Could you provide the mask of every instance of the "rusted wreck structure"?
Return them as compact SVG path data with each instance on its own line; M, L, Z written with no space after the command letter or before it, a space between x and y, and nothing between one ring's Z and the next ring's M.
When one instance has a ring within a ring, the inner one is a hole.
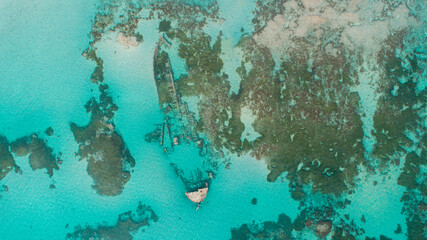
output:
M197 121L193 113L189 109L187 103L182 100L174 77L170 60L168 53L163 48L170 48L171 45L162 35L156 47L153 62L154 76L159 97L159 101L160 107L165 116L162 124L157 124L156 130L146 135L146 141L153 142L159 142L165 153L169 154L174 148L181 144L193 145L199 149L199 153L202 157L207 152L207 148L203 139L198 136L196 129ZM191 177L191 179L184 177L183 171L179 169L176 164L171 163L179 177L180 177L187 189L186 196L190 201L198 204L197 209L199 208L201 203L205 200L208 192L210 177L203 177L199 169L196 170L196 178Z

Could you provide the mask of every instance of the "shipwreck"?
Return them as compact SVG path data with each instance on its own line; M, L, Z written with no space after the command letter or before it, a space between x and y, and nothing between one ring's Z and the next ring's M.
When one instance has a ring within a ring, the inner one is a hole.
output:
M198 206L196 210L198 210L200 206L201 202L203 202L207 195L208 191L208 184L206 181L205 185L206 186L202 188L198 188L196 191L186 192L185 194L189 200L190 200L194 203L198 203Z

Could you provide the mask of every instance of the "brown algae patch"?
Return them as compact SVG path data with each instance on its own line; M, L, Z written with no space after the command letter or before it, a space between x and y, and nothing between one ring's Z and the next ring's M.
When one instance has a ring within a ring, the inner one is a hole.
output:
M317 44L304 43L303 38L298 49L310 49L310 51L296 51L291 54L291 60L283 62L277 67L268 48L260 46L250 37L241 40L239 46L244 53L244 60L237 70L241 78L239 94L229 94L230 86L227 75L222 73L221 46L221 34L211 47L211 37L195 32L188 33L177 29L171 29L165 34L170 38L179 40L179 56L185 60L189 75L182 75L177 82L178 92L183 96L198 96L200 101L198 105L200 118L195 130L205 133L212 146L217 149L226 149L234 153L240 154L250 151L258 158L265 157L269 164L269 181L273 181L283 172L288 172L288 177L295 186L312 183L315 191L326 193L343 193L353 182L353 177L357 174L356 167L363 159L363 138L362 123L358 112L359 100L358 94L349 89L356 84L352 79L353 75L346 55L350 54L338 45L331 43L336 51L332 54L322 55L324 46ZM254 141L240 140L245 127L241 121L242 107L247 107L257 116L253 126L256 132L260 133L261 137ZM156 70L164 68L169 63L167 53L160 51L155 66L155 75L158 80L162 78ZM158 86L160 105L171 102L166 86ZM247 62L254 67L246 69Z
M227 74L221 73L223 66L223 62L220 57L221 51L221 35L216 40L211 48L210 44L213 40L208 36L201 34L196 34L189 37L179 30L169 35L177 37L181 43L179 50L179 57L185 59L189 74L182 76L177 82L178 88L183 96L198 96L200 100L198 107L200 116L196 130L207 134L209 141L213 147L219 150L223 147L232 152L240 153L242 149L242 145L241 136L244 130L244 125L240 119L240 102L238 97L234 94L230 97L230 85Z
M141 18L136 15L141 11L142 7L136 7L130 2L128 7L121 9L121 7L115 4L106 3L101 5L96 16L95 17L90 34L91 39L89 47L81 54L86 58L95 62L96 66L91 76L91 81L98 84L104 81L104 69L103 60L96 55L96 43L102 39L103 35L111 31L115 31L119 32L117 40L119 43L128 47L134 47L143 42L143 37L137 30L138 23ZM115 21L116 17L119 21Z
M99 83L103 82L104 78L103 64L103 60L97 56L96 51L96 49L91 48L87 48L83 53L83 56L90 60L94 61L96 64L96 66L92 74L90 79L92 83Z
M412 152L406 155L405 159L405 163L397 182L399 185L404 186L408 188L408 190L412 190L419 189L423 196L427 196L427 177L423 172L422 167L427 165L427 158L425 150L422 156L418 156L416 153Z
M87 172L93 178L94 182L93 188L101 195L114 196L121 193L125 184L130 178L130 171L135 165L135 160L130 153L120 135L115 129L113 121L114 113L119 108L112 101L111 97L107 95L106 91L108 87L107 85L100 85L101 95L98 102L94 97L85 105L87 112L91 114L90 122L85 126L79 126L72 122L70 126L76 140L79 144L79 150L77 153L81 159L87 159L88 163Z
M425 61L419 57L417 52L404 44L412 41L413 33L409 32L401 32L400 34L389 38L381 54L379 54L379 63L383 66L379 92L382 94L378 101L378 106L374 116L375 135L377 142L373 151L375 157L379 158L383 165L390 160L395 152L404 151L408 149L414 148L418 155L424 154L426 148L425 141L425 124L424 122L426 105L427 89L418 89L418 83L422 80L425 69ZM409 137L409 131L413 136Z
M96 44L102 39L104 35L110 32L118 32L116 41L128 48L138 46L143 40L143 36L137 32L138 21L142 18L139 14L143 7L138 4L117 2L111 3L101 3L90 32L91 40L88 48L81 54L88 59L94 61L96 64L94 71L90 78L91 82L98 85L101 93L99 100L92 98L85 106L87 112L91 114L91 121L85 126L80 126L71 122L70 127L74 135L75 139L79 144L79 150L76 154L82 159L87 159L88 163L87 171L94 181L93 187L99 195L114 196L121 193L125 184L130 178L130 171L135 165L135 160L131 155L124 142L122 137L116 130L113 122L114 112L118 110L118 106L114 104L112 98L107 93L108 85L104 84L104 62L97 54Z
M404 166L397 182L398 184L406 187L406 190L401 199L404 205L402 211L402 212L406 214L407 234L408 239L423 239L425 232L426 215L427 209L427 204L425 196L427 195L427 177L423 169L427 164L427 158L426 151L423 151L421 156L419 156L413 152L406 155Z
M200 119L195 130L205 133L212 147L240 154L250 151L258 158L265 157L269 164L270 174L267 179L272 182L283 172L288 172L288 177L297 187L312 182L315 191L326 193L342 193L353 183L352 179L357 174L356 167L363 159L363 138L362 123L358 112L359 100L358 94L349 90L355 84L349 62L346 57L349 53L333 42L325 44L311 44L301 38L299 49L310 49L310 51L296 51L290 54L291 60L282 62L277 68L268 48L259 46L252 38L248 37L240 42L239 46L244 53L244 60L241 67L236 70L242 78L239 93L229 95L230 86L227 74L222 73L221 46L221 35L211 44L212 39L208 36L201 34L196 30L184 32L184 30L171 28L166 34L171 39L179 40L179 56L185 60L189 75L182 75L177 82L178 91L183 96L198 96L200 100L198 106ZM254 141L240 140L246 126L241 121L242 107L247 107L257 116L253 125L256 132L260 133L261 137ZM166 87L158 86L160 104L168 104L171 100ZM167 53L161 52L154 68L160 69L168 64ZM333 53L323 56L325 45L334 49ZM246 63L253 65L252 69L246 69ZM162 79L155 71L156 79Z
M292 232L293 228L291 220L288 216L284 214L280 214L277 222L269 221L264 222L261 224L244 224L237 228L231 228L231 239L234 240L257 239L279 239L288 240L292 239Z
M9 144L8 140L4 137L0 135L0 180L4 178L10 171L14 169L16 165L15 164L14 158L9 148Z
M375 135L377 142L373 150L374 156L379 159L380 166L384 168L391 164L402 166L400 175L396 183L407 188L401 199L403 206L402 213L406 214L407 232L408 239L422 239L425 235L426 210L427 178L425 171L427 164L425 119L426 115L426 101L427 91L425 87L419 87L425 75L426 67L426 60L417 48L424 43L423 32L422 28L416 28L409 31L404 31L389 38L382 52L378 55L382 76L378 91L382 94L378 101L378 106L374 116Z
M243 65L240 71L242 79L239 95L257 117L253 125L256 132L260 133L261 137L251 143L253 147L252 155L258 158L266 158L270 172L268 181L275 181L282 172L287 172L287 177L295 188L304 184L312 183L314 192L341 194L353 183L353 179L356 174L356 166L363 161L363 150L362 140L363 136L362 125L358 111L359 96L354 92L350 92L350 87L355 84L350 77L349 62L346 58L344 53L334 56L321 54L320 47L309 52L300 51L293 53L292 61L283 61L280 67L276 67L269 50L256 44L253 40L248 38L243 40L240 44L244 50L246 59L252 63L253 68L247 73Z
M149 226L151 222L158 222L158 217L155 213L150 206L144 205L140 203L135 211L130 211L120 214L117 221L116 225L111 226L107 225L99 225L95 227L89 226L81 227L83 226L77 226L74 232L67 234L67 239L82 240L98 239L119 240L129 240L133 239L133 234L137 233L139 229L145 226Z
M198 133L206 133L207 139L213 150L219 150L223 147L233 152L239 152L242 144L240 137L244 129L244 125L240 120L240 110L238 100L229 96L230 85L226 75L221 73L223 63L220 57L221 51L221 38L219 37L213 42L213 46L210 45L212 40L210 37L200 33L187 34L181 30L175 29L170 29L167 33L168 37L175 40L179 47L179 56L185 60L188 71L188 75L182 75L176 82L176 91L179 96L186 97L197 96L200 102L198 103L199 113L199 119L195 119L197 122L195 129ZM168 70L171 64L167 52L161 49L161 45L159 45L154 62L154 70L160 105L164 107L168 105L173 105L174 99L170 96L169 81L170 83Z
M12 152L21 157L29 155L29 162L32 170L45 169L47 170L47 174L51 177L53 176L53 170L59 170L58 161L60 160L53 151L53 149L47 145L47 141L39 137L37 134L34 133L29 136L26 136L18 139L11 143L10 146Z
M53 136L54 132L54 129L52 127L48 127L45 131L44 133L48 136Z
M293 221L285 214L279 214L277 222L272 221L258 222L254 221L249 224L243 224L237 228L231 228L231 239L235 240L258 239L317 239L345 239L350 240L361 239L364 233L363 229L356 226L353 219L351 219L347 216L343 218L340 217L337 211L335 211L331 204L327 204L321 207L307 206L302 207L301 211ZM314 205L318 205L320 203L314 203Z

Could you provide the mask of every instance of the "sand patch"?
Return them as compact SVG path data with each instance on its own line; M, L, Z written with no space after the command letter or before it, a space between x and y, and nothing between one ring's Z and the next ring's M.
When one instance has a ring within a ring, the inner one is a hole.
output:
M117 42L121 45L127 47L125 48L136 47L140 44L135 36L125 36L121 31L116 38L116 42Z
M277 15L267 23L263 30L255 35L254 38L258 44L264 45L270 49L276 62L280 59L289 58L292 51L300 49L299 45L304 41L308 48L316 49L320 46L324 47L330 41L329 36L335 34L337 37L333 40L337 46L343 44L345 48L357 51L369 52L371 55L375 55L380 50L383 43L391 34L409 27L419 24L405 4L401 4L393 9L381 2L371 2L367 0L349 1L341 1L334 3L321 0L305 0L302 5L298 5L295 1L291 1L284 3L285 10L283 14Z

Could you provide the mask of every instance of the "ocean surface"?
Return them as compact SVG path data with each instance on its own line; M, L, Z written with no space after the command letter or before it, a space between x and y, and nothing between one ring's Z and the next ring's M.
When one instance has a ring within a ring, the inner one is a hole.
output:
M135 159L136 165L122 193L117 196L100 196L92 188L93 180L86 171L88 162L75 155L79 147L70 129L70 122L86 125L91 120L83 105L92 97L98 97L97 86L89 81L96 63L83 57L82 53L88 46L91 40L89 34L101 1L91 0L36 0L0 0L0 135L4 136L11 142L18 138L35 133L42 135L49 126L54 128L54 136L44 138L57 155L60 151L63 162L50 178L44 169L33 171L28 162L28 157L15 157L16 164L20 166L22 173L12 171L0 180L0 185L6 185L9 190L0 192L0 240L31 240L63 239L78 226L115 225L119 214L136 208L138 202L149 205L159 217L158 221L133 233L134 239L231 239L231 228L237 228L246 223L270 221L276 221L279 214L284 213L293 220L299 215L300 202L291 197L287 179L281 178L274 182L265 181L269 171L263 160L257 160L249 154L241 156L225 152L226 157L231 163L229 169L219 168L206 199L196 212L196 204L189 201L185 195L186 188L169 163L174 162L187 174L201 166L203 161L196 147L182 146L170 154L164 154L161 147L156 144L146 142L143 137L162 122L164 117L159 107L157 91L153 73L153 56L161 34L158 30L159 20L141 21L136 30L144 36L143 42L135 47L126 47L116 42L117 32L107 32L96 46L98 55L104 62L104 81L109 87L109 93L119 107L114 119L115 126ZM401 211L403 203L399 201L406 188L395 184L400 169L392 169L384 175L359 175L354 194L350 196L351 204L339 213L358 216L363 211L370 224L363 224L357 216L357 224L363 225L366 236L377 237L382 234L395 239L405 239L404 235L395 233L396 225L400 223L406 232L405 216ZM249 0L228 1L218 0L219 13L225 20L221 22L208 20L205 30L214 40L222 30L223 37L222 44L223 71L228 74L231 87L230 93L238 93L241 79L234 69L240 66L244 54L237 45L243 35L255 31L251 23L255 1ZM371 121L373 113L371 101L376 101L368 87L370 80L361 78L360 95L367 114L364 130L367 134L373 127ZM178 56L178 48L172 40L172 47L168 50L175 78L187 74L185 61ZM241 120L246 127L241 139L256 140L260 135L251 127L255 117L248 108L244 108ZM191 111L197 113L197 97L182 98L188 102ZM368 133L364 140L367 156L375 142ZM191 1L190 5L209 6L210 1ZM307 235L304 239L318 239L313 235ZM373 181L379 181L379 186L372 187ZM250 204L253 198L257 199L257 205ZM56 185L54 189L48 188L52 184Z
M86 163L73 156L78 147L69 128L69 121L85 125L89 118L83 106L92 95L90 89L94 88L89 80L94 64L81 56L89 41L88 34L96 8L96 1L37 1L6 1L1 4L1 41L0 111L1 133L11 140L36 132L42 132L50 126L54 127L56 136L48 140L49 145L62 154L64 162L51 180L43 171L32 171L25 156L16 160L22 168L22 174L11 173L0 182L10 188L0 201L0 239L62 239L75 226L80 224L115 223L119 214L135 208L140 201L151 206L160 217L159 221L148 228L145 233L136 234L135 239L190 239L227 239L230 235L230 227L239 225L250 219L263 221L277 218L277 212L286 212L291 216L296 217L297 202L291 199L285 183L269 183L264 180L268 170L263 163L249 157L239 158L226 174L220 173L209 193L208 204L196 212L194 205L184 196L185 188L170 166L167 158L159 148L144 141L144 137L161 119L152 71L152 58L159 35L157 29L158 21L138 26L144 33L144 44L130 50L111 40L101 43L99 54L105 61L105 80L112 90L115 101L120 107L115 123L137 162L132 178L121 195L116 197L100 197L91 187L92 180L86 173ZM174 153L171 157L184 161L192 161L184 151ZM239 166L249 161L253 163L242 172ZM259 204L255 206L251 205L252 197L257 197ZM55 181L56 189L48 189L51 181Z

